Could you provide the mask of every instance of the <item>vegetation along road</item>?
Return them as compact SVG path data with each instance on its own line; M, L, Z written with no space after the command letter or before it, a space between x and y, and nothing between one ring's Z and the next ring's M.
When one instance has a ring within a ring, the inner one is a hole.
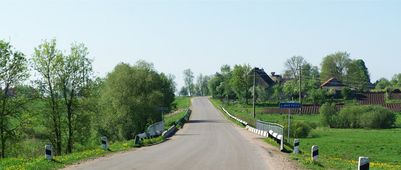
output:
M276 169L272 166L273 162L267 162L269 159L264 156L268 154L262 147L252 144L249 138L244 137L240 130L223 118L220 114L211 104L206 97L193 98L192 105L193 113L190 120L184 129L179 131L172 139L161 144L143 148L136 150L98 159L69 167L66 169L265 169Z

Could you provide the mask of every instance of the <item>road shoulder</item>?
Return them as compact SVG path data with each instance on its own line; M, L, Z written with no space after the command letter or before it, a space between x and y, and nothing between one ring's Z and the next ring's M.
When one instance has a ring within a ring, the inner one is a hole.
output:
M236 130L238 132L247 140L252 144L253 144L261 148L265 152L261 154L266 161L270 169L281 170L299 170L303 169L298 166L296 161L290 159L288 154L281 152L278 148L267 143L263 141L264 138L256 134L250 132L244 128L234 123L225 116L223 112L219 109L215 107L223 118L230 122L230 123Z

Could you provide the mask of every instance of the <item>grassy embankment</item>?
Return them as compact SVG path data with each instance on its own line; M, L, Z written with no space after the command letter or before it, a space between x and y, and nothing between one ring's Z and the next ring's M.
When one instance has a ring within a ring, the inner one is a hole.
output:
M175 122L181 118L186 114L186 110L190 107L191 103L191 101L190 97L185 97L179 96L181 97L176 97L174 104L176 104L176 110L171 113L164 116L165 125L165 129L167 129L173 125L174 123Z
M132 140L130 141L126 141L114 142L110 141L110 151L105 151L101 149L100 144L98 148L88 149L70 154L61 156L55 156L53 161L49 161L44 158L44 155L39 157L33 158L6 158L0 160L0 170L23 170L27 169L32 170L46 170L59 169L64 167L67 165L73 164L81 161L104 156L108 154L116 153L117 152L130 150L134 148L134 144ZM177 113L168 115L165 116L166 126L171 122L175 122L176 121L185 115L185 109L190 106L190 98L186 97L177 97L175 102L177 105ZM144 145L150 145L154 143L157 143L164 139L160 137L144 141Z
M370 158L371 164L371 169L401 169L401 148L399 147L401 144L401 116L398 112L396 124L399 128L387 129L380 129L376 130L370 129L333 129L320 126L319 115L292 115L292 120L301 121L313 122L319 125L316 129L313 129L308 138L300 138L301 142L300 148L303 154L297 155L291 154L291 158L299 160L300 165L306 169L356 169L357 167L358 156L366 156ZM232 114L248 122L255 122L251 114L252 110L252 106L236 105L229 105L224 107ZM281 123L282 122L287 121L287 115L273 114L261 114L262 108L258 107L257 110L257 119L265 121ZM312 145L319 145L319 162L315 163L310 161L310 151ZM212 99L212 103L216 106L223 104L220 101Z

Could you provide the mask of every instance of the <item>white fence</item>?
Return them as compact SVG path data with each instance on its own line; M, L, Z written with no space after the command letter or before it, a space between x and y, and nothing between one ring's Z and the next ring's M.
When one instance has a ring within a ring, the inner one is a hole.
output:
M230 117L241 123L246 126L248 125L248 123L230 114L225 108L221 106L222 110Z

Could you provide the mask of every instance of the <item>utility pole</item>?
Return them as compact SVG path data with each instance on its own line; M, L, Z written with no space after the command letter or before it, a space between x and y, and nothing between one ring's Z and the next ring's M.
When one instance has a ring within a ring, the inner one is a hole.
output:
M303 104L302 103L302 65L299 65L299 103Z
M253 83L253 118L256 118L256 114L255 101L256 97L255 96L255 91L256 77L256 67L254 68Z

